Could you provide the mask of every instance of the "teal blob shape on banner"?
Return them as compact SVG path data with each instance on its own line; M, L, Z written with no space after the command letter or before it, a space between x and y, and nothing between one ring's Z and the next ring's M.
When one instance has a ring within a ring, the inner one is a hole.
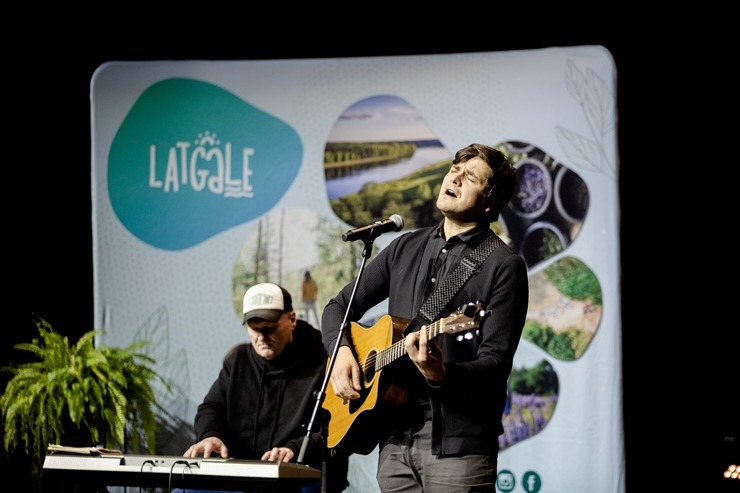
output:
M268 211L281 199L295 179L302 163L303 147L297 132L288 124L246 102L232 93L212 84L190 79L175 78L157 82L143 92L124 119L111 144L107 173L108 192L113 209L122 223L133 235L150 245L167 250L181 250L197 244L223 231L258 217Z

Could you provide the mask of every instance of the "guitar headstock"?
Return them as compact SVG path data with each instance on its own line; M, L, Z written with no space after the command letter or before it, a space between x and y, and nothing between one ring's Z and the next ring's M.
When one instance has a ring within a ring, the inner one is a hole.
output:
M475 302L470 302L462 306L456 311L439 321L439 333L458 333L474 329L478 327L482 319L487 315L487 311L483 309L482 303L479 301Z

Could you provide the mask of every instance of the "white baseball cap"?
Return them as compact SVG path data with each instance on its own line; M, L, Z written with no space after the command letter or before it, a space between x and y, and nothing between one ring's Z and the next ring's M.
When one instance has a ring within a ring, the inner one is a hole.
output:
M272 322L276 322L282 314L293 310L291 295L283 288L277 284L269 283L260 283L249 288L245 294L243 300L243 325L253 318L260 318Z

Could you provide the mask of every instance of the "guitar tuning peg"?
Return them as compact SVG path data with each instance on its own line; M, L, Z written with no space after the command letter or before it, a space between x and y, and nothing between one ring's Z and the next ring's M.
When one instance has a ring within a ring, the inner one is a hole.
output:
M461 307L460 311L463 315L467 317L472 318L475 314L480 308L479 304L477 303L469 302L468 304L462 307Z

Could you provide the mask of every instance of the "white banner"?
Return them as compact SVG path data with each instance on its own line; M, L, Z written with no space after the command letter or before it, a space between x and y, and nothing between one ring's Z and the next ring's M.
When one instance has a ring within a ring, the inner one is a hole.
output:
M433 198L455 151L473 142L502 146L513 156L520 176L519 191L494 228L507 237L526 260L530 274L530 305L523 338L516 355L499 461L498 489L502 492L624 492L624 455L622 410L615 67L609 52L599 45L535 50L444 55L253 61L178 61L112 62L100 66L91 81L93 230L95 320L99 344L125 346L141 338L152 342L147 350L176 392L159 397L170 415L161 417L171 437L160 442L162 454L180 455L188 447L195 410L217 376L227 349L249 338L241 324L241 298L253 282L277 281L293 293L299 316L305 316L300 300L300 283L307 269L319 283L319 308L358 272L362 244L342 242L342 232L399 213L405 220L405 230L380 236L374 246L380 250L396 235L438 221ZM375 492L375 453L352 456L349 492ZM371 323L385 311L380 305L363 322Z

